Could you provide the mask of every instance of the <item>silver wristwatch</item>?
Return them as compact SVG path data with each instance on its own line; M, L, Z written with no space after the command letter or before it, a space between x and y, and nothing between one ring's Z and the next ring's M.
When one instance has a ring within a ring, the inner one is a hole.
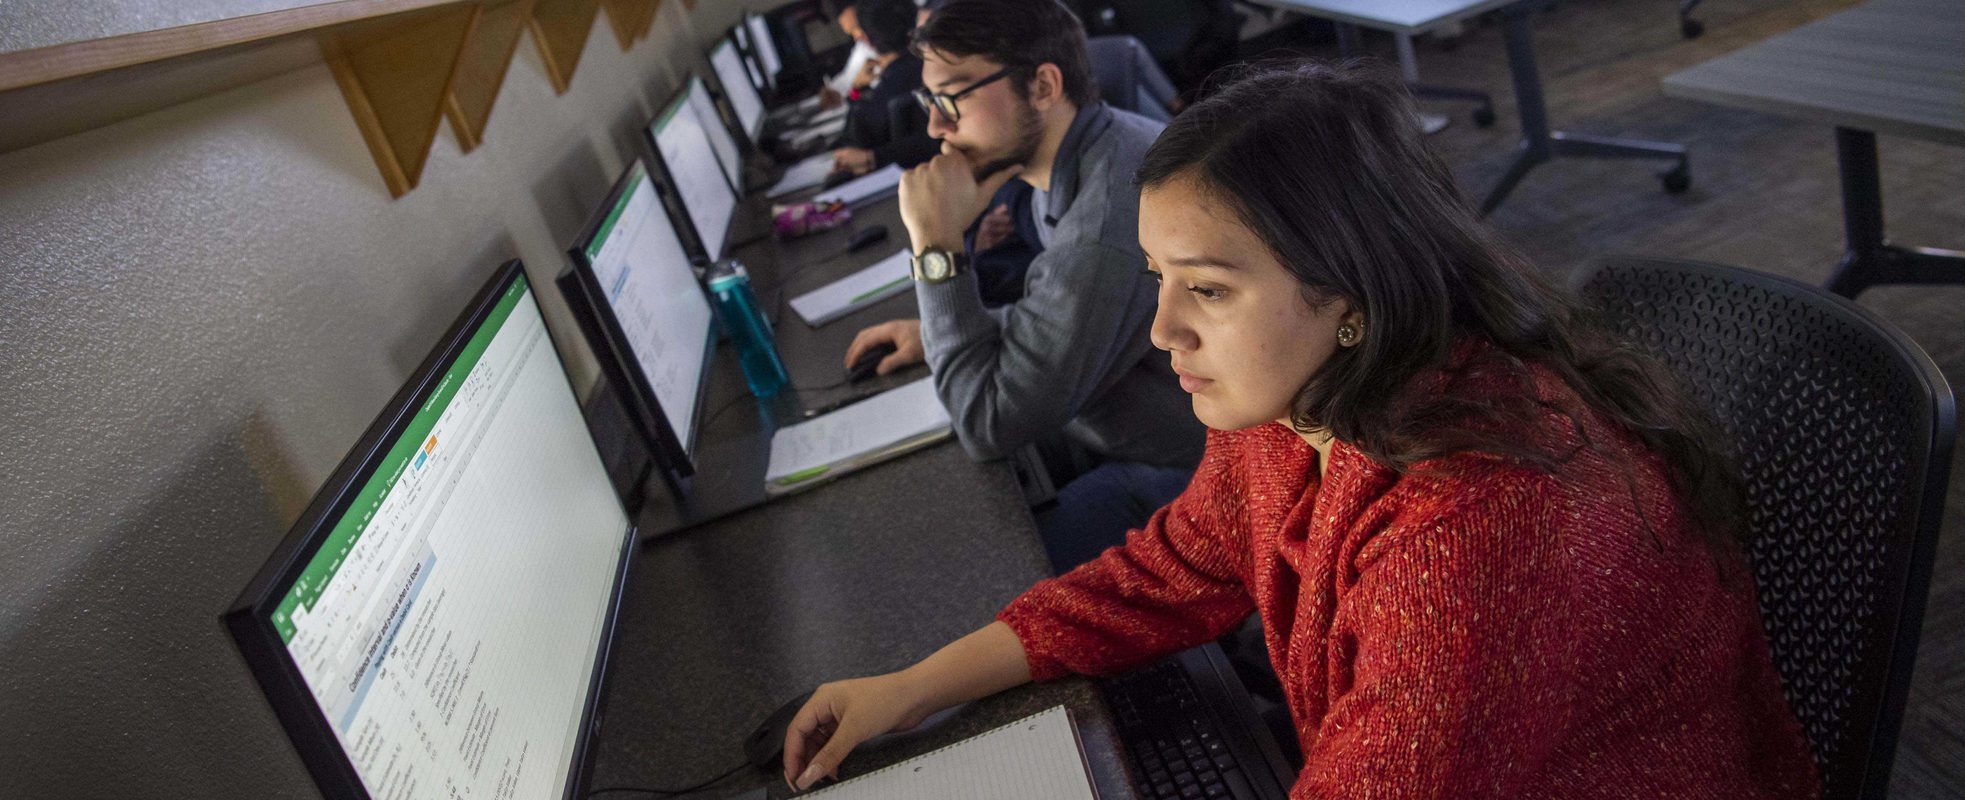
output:
M968 258L965 253L931 248L911 257L911 271L913 279L919 282L940 283L949 280L966 271Z

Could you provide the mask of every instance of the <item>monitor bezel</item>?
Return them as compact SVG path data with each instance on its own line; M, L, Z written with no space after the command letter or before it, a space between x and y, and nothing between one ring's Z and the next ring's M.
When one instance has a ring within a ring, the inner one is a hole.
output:
M271 621L271 615L325 543L337 520L352 507L363 486L374 476L389 452L389 446L406 431L422 405L433 395L470 340L524 269L520 259L502 264L340 462L279 545L221 619L322 795L331 800L367 800L371 797ZM567 800L584 797L593 770L593 739L597 736L619 615L639 536L635 519L623 506L623 516L628 520L603 624L563 796ZM538 282L528 281L535 305L545 312L538 302ZM577 405L578 390L561 369ZM546 325L557 355L560 343Z
M747 166L744 159L746 148L742 137L735 134L722 112L722 107L718 100L718 93L711 89L708 81L700 72L690 71L684 75L674 93L673 102L684 102L692 85L699 85L712 109L716 111L715 119L701 121L707 125L714 125L737 146L735 170L720 170L731 189L738 205L742 204L745 193L742 181ZM655 147L652 130L655 120L651 120L649 124L643 127L650 151L659 155L659 149ZM722 163L712 141L712 158ZM737 175L736 181L732 182L731 177L732 171ZM669 107L664 106L664 114Z
M668 205L649 165L633 161L616 180L614 186L568 250L571 271L578 293L562 291L582 327L582 332L611 384L619 386L634 426L660 464L678 479L694 474L694 458L704 425L708 378L714 358L717 335L715 304L698 279L695 284L712 311L712 321L704 333L704 353L690 416L696 422L685 437L675 431L654 391L635 358L624 329L600 289L586 250L616 204L623 198L638 167L644 171L663 204ZM681 228L674 215L668 216L672 228ZM685 254L693 258L700 254L690 252L685 238ZM645 127L644 138L653 136Z
M640 136L644 158L659 199L668 211L672 222L678 226L686 226L687 236L682 237L692 259L708 264L730 256L736 217L742 208L744 199L742 192L729 185L728 177L718 168L720 182L731 192L732 202L729 219L724 220L722 241L717 242L713 253L711 243L704 241L694 221L697 210L689 208L675 186L674 172L661 153L653 129L661 120L681 111L688 85L686 81L672 92L656 116L641 127ZM713 161L715 157L713 144L709 156ZM600 220L596 219L589 223L596 228Z
M766 86L765 90L774 95L778 89L778 75L769 68L762 54L762 46L769 45L782 67L784 63L783 50L777 46L778 33L772 29L772 24L768 16L754 11L746 11L741 23L745 29L745 37L753 44L750 53ZM770 37L770 42L759 44L754 33L754 27L761 25Z
M705 53L706 79L714 79L715 91L722 103L728 107L731 118L742 132L742 138L755 148L760 146L759 138L769 119L769 107L766 96L750 83L748 70L744 76L745 82L758 97L759 111L756 122L752 125L746 126L728 94L729 90L722 76L715 68L715 55L717 50L725 46L733 48L741 64L747 57L743 48L739 44L732 33L723 37Z
M741 18L726 34L737 48L739 57L747 64L746 75L767 110L771 107L772 93L769 81L764 75L763 66L753 50L747 24Z

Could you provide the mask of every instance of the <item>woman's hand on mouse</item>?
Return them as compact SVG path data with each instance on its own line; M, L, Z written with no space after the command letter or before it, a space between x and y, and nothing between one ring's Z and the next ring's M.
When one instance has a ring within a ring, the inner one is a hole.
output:
M1015 633L1004 622L996 621L948 645L917 664L899 672L826 684L818 688L788 726L784 750L784 767L786 782L801 792L825 776L833 776L848 753L865 740L890 731L910 729L935 712L1029 682L1031 675L1026 654Z
M824 777L836 777L837 768L851 750L868 739L891 731L911 729L932 711L923 707L928 694L918 689L912 677L905 671L824 684L818 688L789 724L784 745L784 778L795 789L803 791Z

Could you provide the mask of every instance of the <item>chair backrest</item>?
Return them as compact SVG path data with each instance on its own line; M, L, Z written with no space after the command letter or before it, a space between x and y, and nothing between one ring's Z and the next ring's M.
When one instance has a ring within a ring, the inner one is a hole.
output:
M1131 35L1142 43L1154 59L1170 62L1177 60L1206 25L1210 4L1202 0L1081 0L1075 10L1085 24L1089 35L1100 36L1115 34Z
M1811 742L1829 798L1882 798L1887 787L1921 626L1956 429L1953 395L1935 363L1901 332L1845 298L1784 278L1712 264L1625 258L1607 260L1575 277L1574 286L1586 303L1595 303L1611 325L1675 370L1737 448L1748 492L1749 557L1773 656L1787 695Z
M1102 99L1110 105L1163 122L1171 120L1169 105L1176 97L1175 88L1144 46L1134 37L1127 35L1096 36L1087 40L1088 58Z
M895 141L920 134L926 130L928 123L927 113L911 94L892 98L888 101L889 141Z

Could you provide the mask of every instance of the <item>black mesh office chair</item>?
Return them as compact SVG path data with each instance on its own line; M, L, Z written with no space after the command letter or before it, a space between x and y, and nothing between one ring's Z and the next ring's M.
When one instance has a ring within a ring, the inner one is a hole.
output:
M1128 35L1095 36L1087 40L1088 58L1102 98L1111 106L1143 115L1161 122L1171 121L1170 103L1178 96L1176 90L1145 47L1134 37Z
M1701 21L1691 16L1694 9L1700 4L1701 0L1679 0L1678 17L1683 37L1687 39L1696 38L1703 33L1704 27Z
M1065 0L1082 21L1089 36L1129 35L1139 40L1179 92L1190 96L1201 88L1204 80L1218 69L1236 60L1240 31L1244 18L1230 0Z
M1814 749L1829 798L1882 798L1886 791L1917 647L1956 430L1954 398L1938 368L1916 344L1860 306L1823 290L1774 276L1718 265L1646 259L1611 259L1577 276L1574 285L1586 301L1598 304L1612 324L1676 370L1738 448L1748 489L1751 562L1772 652L1788 698Z

